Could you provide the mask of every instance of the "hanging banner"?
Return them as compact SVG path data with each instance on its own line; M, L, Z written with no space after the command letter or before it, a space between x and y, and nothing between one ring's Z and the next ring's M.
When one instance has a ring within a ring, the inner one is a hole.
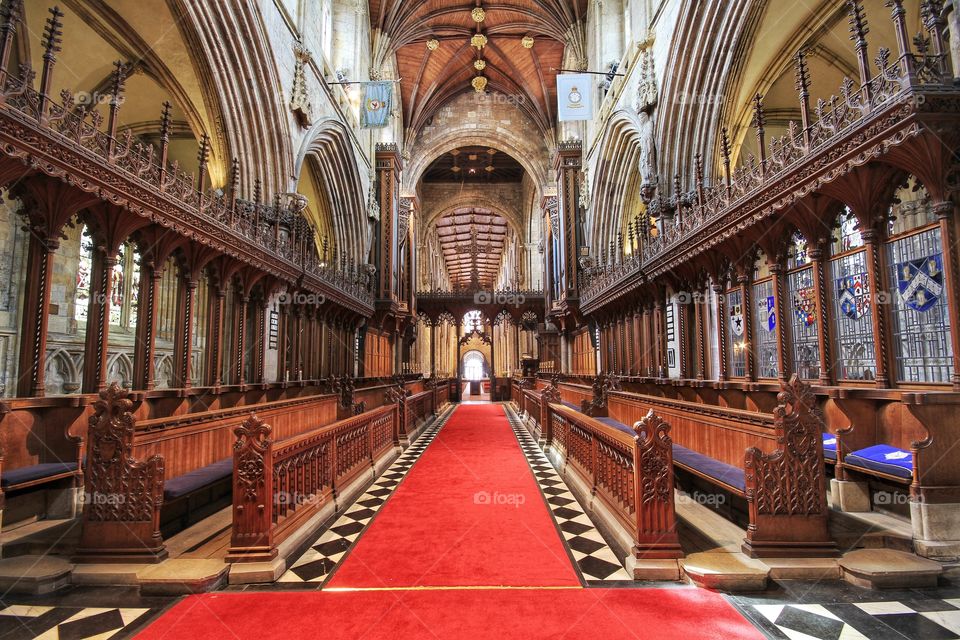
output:
M578 121L591 120L594 115L594 97L595 93L594 86L595 77L591 74L558 74L557 79L558 105L558 116L560 121Z
M392 82L372 82L363 84L363 98L360 113L361 128L382 128L387 126L392 106L392 95L393 89Z

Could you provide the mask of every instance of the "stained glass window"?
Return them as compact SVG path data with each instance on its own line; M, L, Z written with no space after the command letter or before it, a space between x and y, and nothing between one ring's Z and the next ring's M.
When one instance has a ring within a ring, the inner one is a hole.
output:
M756 346L757 368L757 375L761 378L776 378L779 372L777 346L777 326L779 322L776 312L775 298L772 280L767 280L753 285L754 312L752 317Z
M740 289L735 289L727 292L727 300L726 311L728 316L727 321L728 356L729 376L734 377L746 377L746 351L747 347L745 317L742 297Z
M816 379L820 373L819 344L819 324L816 312L813 271L810 267L794 271L788 274L788 302L786 312L789 322L794 370L802 379Z
M800 232L796 232L792 235L788 251L788 268L792 269L804 266L810 263L808 251L808 243L805 237Z
M939 226L887 243L888 270L891 290L895 292L892 298L892 325L897 380L901 382L936 383L949 382L953 372L950 327L943 270L942 242Z
M926 188L911 175L906 181L895 193L889 212L888 235L893 236L936 222L936 216L930 203L930 197Z
M91 286L93 245L93 239L89 232L88 226L83 225L80 236L80 246L76 288L74 302L74 317L77 322L86 322L88 316Z
M872 296L866 264L866 251L859 251L836 259L831 262L831 272L833 288L833 313L837 336L837 378L847 380L875 380L876 366L872 317Z
M838 217L837 224L838 229L834 232L832 248L832 254L834 255L862 247L864 244L860 230L859 221L852 211L847 206Z
M110 298L110 324L118 327L121 323L121 319L123 315L123 308L126 295L126 289L125 272L127 253L127 246L121 245L117 258L110 275L111 279Z

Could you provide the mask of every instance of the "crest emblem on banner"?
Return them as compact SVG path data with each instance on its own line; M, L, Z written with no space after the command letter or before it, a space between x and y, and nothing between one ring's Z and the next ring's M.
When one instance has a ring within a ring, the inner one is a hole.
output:
M775 300L774 296L768 296L765 298L761 298L758 302L758 310L761 318L766 318L766 328L768 332L773 332L776 327L776 319Z
M390 113L392 106L392 82L372 82L364 84L364 92L361 113L361 128L382 128L388 125Z
M841 312L852 320L858 320L869 313L870 306L868 290L865 285L868 277L866 273L860 273L837 279L837 289Z
M731 306L730 313L730 327L734 335L741 336L744 334L744 319L742 311L742 305L736 304Z
M559 74L557 78L558 106L558 116L560 121L591 120L594 114L593 96L594 92L594 76L587 74Z
M809 287L796 290L793 299L794 311L796 316L804 326L812 326L816 320L814 293L813 287Z
M943 291L943 280L942 257L939 253L928 257L897 264L898 282L898 287L901 299L907 307L919 312L924 312L936 305Z

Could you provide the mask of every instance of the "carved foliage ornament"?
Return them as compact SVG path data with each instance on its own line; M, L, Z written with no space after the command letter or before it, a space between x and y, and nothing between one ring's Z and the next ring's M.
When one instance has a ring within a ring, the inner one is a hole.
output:
M301 126L308 127L313 123L312 106L309 100L306 85L305 66L312 60L311 52L297 42L294 48L295 62L293 83L291 94L290 107Z
M84 507L84 518L89 521L150 522L162 503L163 495L164 458L157 454L142 462L132 457L135 420L131 411L133 404L128 397L128 391L115 382L102 392L94 405L95 414L90 417L88 430L89 450L86 472L86 490L89 496L117 497L117 499L90 499Z
M265 462L265 454L271 444L269 437L272 428L260 420L255 414L251 413L247 420L234 430L236 438L234 445L234 458L239 486L243 492L245 501L254 501L258 499L265 482L266 467Z
M672 475L672 441L669 436L670 426L654 413L652 408L645 417L634 424L639 451L640 462L641 486L640 502L644 504L656 501L662 503L672 503L673 496Z
M749 449L746 456L747 500L755 502L758 514L775 515L809 515L821 513L825 507L822 447L821 443L824 421L817 407L810 386L794 374L789 382L782 384L782 390L778 395L778 406L774 411L775 427L779 449L773 453L765 454L756 448Z

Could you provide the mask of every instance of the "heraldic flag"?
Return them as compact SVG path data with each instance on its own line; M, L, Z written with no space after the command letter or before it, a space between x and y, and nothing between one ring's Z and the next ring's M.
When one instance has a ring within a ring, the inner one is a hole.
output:
M592 119L594 114L594 76L590 74L559 74L557 78L558 106L558 116L560 121L580 121Z
M393 89L392 82L372 82L363 84L364 92L360 116L361 128L382 128L387 126L392 106L392 95Z

